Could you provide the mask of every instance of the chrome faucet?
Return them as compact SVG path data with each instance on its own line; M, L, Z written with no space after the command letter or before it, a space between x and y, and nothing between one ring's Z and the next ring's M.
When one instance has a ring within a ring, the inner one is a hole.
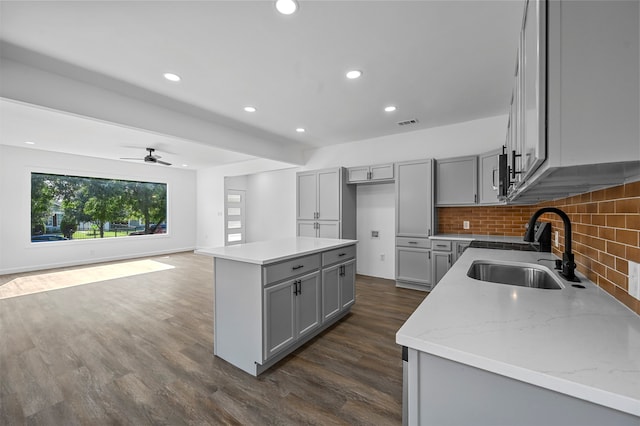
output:
M570 281L578 282L580 281L575 275L575 269L576 265L574 260L574 256L572 252L571 241L571 223L569 218L565 212L557 208L551 207L544 207L535 212L529 220L528 227L524 236L524 241L530 242L534 242L534 230L536 221L543 213L556 213L562 219L564 224L565 248L562 261L561 274L564 278Z

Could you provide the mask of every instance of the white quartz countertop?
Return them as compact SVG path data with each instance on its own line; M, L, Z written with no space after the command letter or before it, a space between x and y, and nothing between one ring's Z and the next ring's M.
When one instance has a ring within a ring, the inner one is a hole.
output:
M264 241L221 247L196 249L195 253L226 259L256 264L267 264L281 261L301 256L320 252L332 249L356 244L358 240L316 238L306 237L293 237L281 239Z
M557 291L522 287L478 281L465 275L474 260L488 260L502 262L524 262L548 267L552 273L554 255L547 253L469 248L461 257L405 323L397 333L396 340L398 344L615 409L640 417L640 318L617 300L579 274L585 289L572 288L570 283L563 281L565 288Z
M487 241L491 242L512 243L525 243L523 239L524 233L523 231L523 236L503 236L489 235L467 234L437 234L429 237L429 239L436 240L447 240L470 241Z

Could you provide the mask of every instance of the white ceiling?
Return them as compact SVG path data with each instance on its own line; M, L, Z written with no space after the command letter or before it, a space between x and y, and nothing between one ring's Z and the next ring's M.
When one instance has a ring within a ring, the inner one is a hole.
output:
M67 1L0 1L0 40L142 88L204 110L223 121L240 123L254 133L295 142L305 149L421 129L507 113L523 1L300 1L299 12L291 16L278 15L271 1ZM198 167L247 160L252 153L238 146L240 154L219 150L212 144L182 140L12 102L1 102L0 143L25 146L23 141L36 139L37 148L111 158L135 156L142 147L155 146L167 161ZM168 83L161 75L169 70L183 77L180 83ZM359 68L364 74L359 80L346 80L345 71ZM399 127L396 122L417 118L417 125ZM258 111L250 115L242 110L245 105L257 106ZM389 104L397 105L398 111L386 114L382 109ZM295 132L296 126L308 129L303 135Z

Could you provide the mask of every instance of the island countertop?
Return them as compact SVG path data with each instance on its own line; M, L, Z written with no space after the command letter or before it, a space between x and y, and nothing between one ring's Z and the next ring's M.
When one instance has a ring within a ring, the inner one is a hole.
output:
M570 283L563 281L565 288L558 290L544 290L479 281L466 276L473 260L488 260L502 262L524 262L546 267L554 274L552 268L554 256L548 253L496 250L471 248L467 250L396 334L397 343L417 350L555 391L640 417L640 318L634 313L603 290L579 274L585 289L573 288Z
M249 243L222 247L208 248L203 248L195 250L195 254L201 254L231 260L262 265L278 262L301 256L356 244L358 240L317 238L307 237L293 237L287 238Z

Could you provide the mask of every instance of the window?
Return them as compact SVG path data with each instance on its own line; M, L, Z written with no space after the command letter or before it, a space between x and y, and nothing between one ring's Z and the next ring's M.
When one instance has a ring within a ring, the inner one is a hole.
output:
M125 236L167 233L167 185L162 183L144 182L39 173L31 173L31 242L121 237Z

